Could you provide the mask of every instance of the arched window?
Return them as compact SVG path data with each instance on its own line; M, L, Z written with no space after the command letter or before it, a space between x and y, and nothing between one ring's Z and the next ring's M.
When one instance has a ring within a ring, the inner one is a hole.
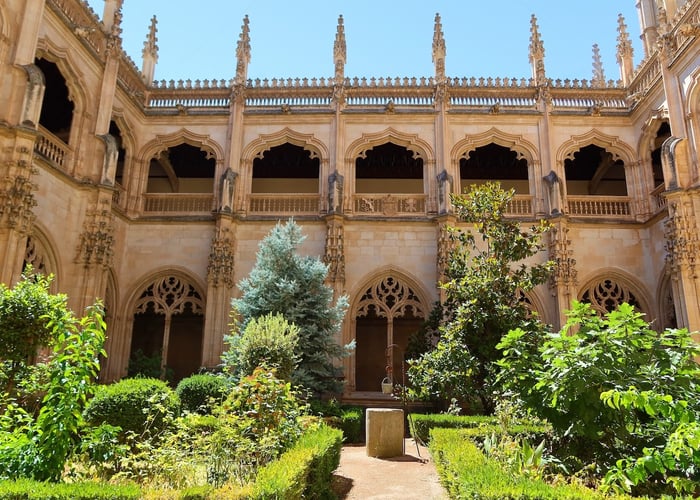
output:
M139 371L149 368L171 379L175 382L195 372L200 368L205 305L201 294L196 288L178 276L167 276L158 279L145 289L137 301L134 312L131 342L129 375L135 375ZM149 375L159 375L150 371Z
M504 189L515 189L516 194L529 194L528 165L526 158L518 158L517 152L494 143L477 148L460 158L460 192L464 192L473 184L482 184L486 181L493 180L498 180Z
M150 160L147 193L214 193L214 180L216 161L210 154L196 147L184 143L169 148Z
M627 303L633 306L639 311L643 311L643 307L639 300L631 290L623 284L612 278L604 278L593 282L584 289L580 294L580 301L590 303L594 310L601 314L605 314L614 310L622 303Z
M355 310L355 336L356 340L355 363L355 387L357 391L377 392L381 390L381 381L388 376L400 384L404 367L403 356L408 346L409 337L420 328L426 315L425 308L415 291L401 279L391 275L383 277L366 287Z
M42 126L63 142L68 144L73 116L74 106L69 97L69 92L64 78L56 64L44 59L36 59L35 64L43 73L45 81L45 90L41 110L39 122Z
M357 158L355 162L355 193L424 193L423 176L423 159L415 156L414 152L403 146L398 145L391 142L387 142L366 151L363 157Z
M252 193L318 193L319 189L320 159L316 153L290 143L285 143L269 149L253 160Z
M573 159L564 160L567 194L571 196L599 195L612 196L627 196L627 190L624 163L621 159L615 160L612 154L597 145L589 145L582 148L573 155Z

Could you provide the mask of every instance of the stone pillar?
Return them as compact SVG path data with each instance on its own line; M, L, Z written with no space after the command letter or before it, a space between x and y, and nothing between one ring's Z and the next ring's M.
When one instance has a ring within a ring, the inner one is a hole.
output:
M224 335L229 333L229 322L234 284L234 263L236 226L230 213L220 212L218 216L216 231L211 244L208 267L206 307L204 331L202 343L202 365L206 367L213 367L219 364L224 347L223 343Z
M549 259L555 262L555 270L550 279L550 289L555 301L558 324L553 324L556 330L566 323L565 311L570 310L572 300L576 299L576 290L577 280L576 261L573 257L573 251L568 235L569 228L565 217L558 217L552 220L553 227L549 234Z
M367 455L371 457L382 458L389 458L404 455L404 413L402 409L368 408L366 411L366 447Z
M341 215L329 215L326 219L327 229L325 251L323 261L328 267L328 272L326 282L329 286L333 287L335 299L343 295L345 288L345 266L344 243L344 230L343 219Z

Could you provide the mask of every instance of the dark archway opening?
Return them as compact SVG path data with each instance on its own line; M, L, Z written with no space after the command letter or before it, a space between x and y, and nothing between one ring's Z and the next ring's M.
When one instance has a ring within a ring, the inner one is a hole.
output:
M473 184L482 184L487 181L499 181L504 189L514 189L516 194L529 194L528 165L526 158L518 158L518 153L508 148L494 143L479 147L469 153L465 157L460 159L460 169L461 193L465 192Z
M416 153L402 146L389 142L365 151L365 157L357 158L355 163L355 192L360 193L423 193L423 159L414 157Z
M152 193L213 193L216 160L204 151L188 144L179 144L162 152L150 162L147 192Z
M573 155L573 159L566 159L564 163L566 180L567 194L571 196L599 195L606 196L627 196L627 189L624 163L621 159L615 160L612 154L597 145L589 145L582 148Z
M273 147L263 153L261 157L253 159L253 170L252 193L319 193L320 160L317 155L302 147L289 143L285 143L278 146Z
M68 144L73 116L74 106L70 100L68 88L66 82L57 65L42 58L35 61L36 66L42 71L45 81L45 89L39 121L40 125L46 129L66 144Z

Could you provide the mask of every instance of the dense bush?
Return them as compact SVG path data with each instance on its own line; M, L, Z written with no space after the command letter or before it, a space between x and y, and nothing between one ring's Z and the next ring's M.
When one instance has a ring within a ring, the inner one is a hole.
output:
M139 435L145 432L148 424L149 431L154 432L160 431L164 421L162 417L169 412L178 414L180 405L178 396L164 381L151 378L124 379L111 385L100 386L93 397L88 403L85 414L87 421L96 425L104 423L120 427L124 433L133 432Z
M180 400L183 410L204 414L209 414L212 408L212 404L218 404L224 399L228 391L227 383L222 377L214 374L204 373L206 374L196 374L181 380L176 387L176 392Z
M430 450L443 484L452 498L478 498L482 500L498 499L539 500L579 500L611 498L578 485L566 484L553 486L538 478L532 478L522 474L513 474L505 470L496 461L488 459L474 442L464 437L462 429L436 429L431 432Z

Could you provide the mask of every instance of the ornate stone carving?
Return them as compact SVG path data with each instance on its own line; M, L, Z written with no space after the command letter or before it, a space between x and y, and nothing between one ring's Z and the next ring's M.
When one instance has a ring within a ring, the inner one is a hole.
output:
M404 317L408 315L422 318L427 317L418 296L409 286L392 276L386 276L367 288L360 300L357 310L356 317L365 317L373 312L378 317L390 319Z
M336 86L342 84L344 77L344 69L346 61L346 42L344 28L343 17L341 14L338 19L337 30L334 45L335 82Z
M46 276L50 274L53 271L47 265L45 257L45 251L39 242L30 236L27 239L23 268L25 268L29 265L31 265L34 272L42 274Z
M328 267L327 281L330 283L339 283L344 284L345 280L345 265L344 242L344 227L341 220L330 220L327 226L325 253L323 261Z
M233 288L235 284L234 281L234 268L235 264L234 257L234 240L228 235L229 231L224 231L212 240L208 262L208 267L207 271L208 281L216 287L223 285L229 288Z
M669 214L668 219L665 223L665 235L666 239L665 248L667 253L666 257L666 261L672 274L680 271L681 267L688 267L693 275L695 274L695 266L700 245L698 239L697 227L690 203L682 204L676 201L668 203L668 208Z
M630 290L613 279L603 279L593 283L581 294L580 301L590 303L594 310L601 314L605 314L614 310L622 303L627 303L633 306L638 310L641 310L641 306L638 300Z
M439 282L444 282L446 278L446 274L449 263L450 256L455 248L456 246L456 242L452 236L447 223L440 224L439 230L437 250L437 273Z
M113 258L114 234L114 218L108 205L109 200L103 200L101 204L105 205L102 209L98 209L88 212L84 225L84 229L81 235L77 253L77 261L82 263L86 267L93 265L101 266L104 268L111 266Z
M134 312L135 314L144 313L151 307L156 314L163 314L169 317L175 314L181 314L189 307L192 313L200 315L204 313L205 304L201 296L192 285L175 276L167 276L158 279L145 290L137 302Z
M554 289L560 286L571 287L577 285L577 280L576 261L573 257L573 251L568 235L569 229L565 225L561 224L553 227L549 233L550 237L549 246L549 257L555 264L554 272L550 278L550 288Z
M7 174L0 184L0 226L15 229L24 234L30 233L35 216L31 208L37 205L33 192L38 187L30 179L37 171L31 167L28 151L24 147L20 152L21 157L17 160L10 160L6 161Z

